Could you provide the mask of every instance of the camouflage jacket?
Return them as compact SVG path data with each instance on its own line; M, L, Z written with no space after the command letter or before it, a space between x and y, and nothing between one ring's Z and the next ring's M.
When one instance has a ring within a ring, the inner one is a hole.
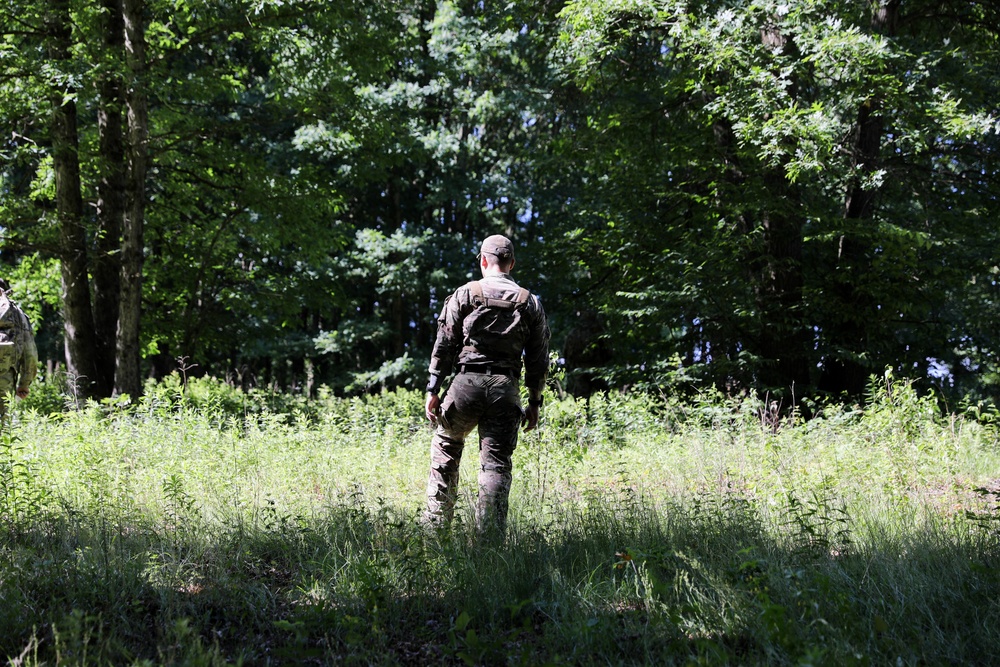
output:
M0 369L0 372L12 371L17 378L17 389L27 390L37 374L38 356L30 322L20 307L4 294L0 294L0 342L14 343L15 354L10 368Z
M486 277L479 282L484 299L479 299L472 288L472 283L462 286L446 299L438 320L437 336L430 363L431 385L437 386L443 378L450 374L456 364L486 364L510 370L516 377L520 375L523 361L525 372L525 386L540 392L544 387L548 369L548 347L550 335L545 314L539 299L530 293L522 306L510 308L491 307L488 302L496 300L516 302L522 290L508 275Z

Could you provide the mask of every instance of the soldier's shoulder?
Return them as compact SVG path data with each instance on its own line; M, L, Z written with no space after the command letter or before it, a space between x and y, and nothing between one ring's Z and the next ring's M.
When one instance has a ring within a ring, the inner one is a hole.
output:
M447 302L454 307L462 307L471 303L473 299L473 295L476 288L476 281L471 281L462 285L453 291L447 298Z
M19 314L23 318L27 319L27 315L23 309L17 301L8 297L7 297L11 307L13 311Z
M478 289L480 289L478 281L469 281L456 289L453 293L453 297L460 299L464 299L471 295Z
M534 326L542 330L548 330L548 319L540 298L533 293L529 301L529 316Z
M0 309L7 314L7 317L15 317L23 315L23 311L16 302L7 295L5 294L0 295Z

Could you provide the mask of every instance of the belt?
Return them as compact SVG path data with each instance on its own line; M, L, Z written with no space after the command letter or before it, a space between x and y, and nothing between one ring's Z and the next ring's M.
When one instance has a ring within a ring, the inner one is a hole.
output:
M493 375L503 375L509 377L514 377L515 373L514 369L497 365L481 363L458 364L458 369L460 373L467 373Z

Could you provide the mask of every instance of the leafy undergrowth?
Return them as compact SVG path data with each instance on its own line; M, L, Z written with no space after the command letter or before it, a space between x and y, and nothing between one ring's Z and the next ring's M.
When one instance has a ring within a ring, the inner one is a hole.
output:
M516 454L510 530L504 541L479 538L468 528L477 464L474 445L463 462L461 511L451 530L430 533L419 525L430 433L422 420L422 396L404 391L365 398L276 403L277 397L243 396L219 383L154 386L137 405L104 404L45 414L22 405L9 432L0 437L0 648L10 664L179 664L628 665L651 664L972 664L1000 650L1000 538L997 431L989 424L944 414L906 385L888 378L874 386L867 407L830 406L808 421L778 417L765 401L675 400L623 395L549 402L541 430L523 435Z

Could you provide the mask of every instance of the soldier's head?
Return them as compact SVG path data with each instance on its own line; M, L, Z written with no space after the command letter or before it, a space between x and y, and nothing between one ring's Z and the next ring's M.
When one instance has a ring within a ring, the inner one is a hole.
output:
M509 273L515 264L512 242L506 237L502 235L493 235L484 240L481 246L479 254L481 268L484 270L494 267L505 273Z
M8 294L11 290L10 285L6 279L0 278L0 294Z

